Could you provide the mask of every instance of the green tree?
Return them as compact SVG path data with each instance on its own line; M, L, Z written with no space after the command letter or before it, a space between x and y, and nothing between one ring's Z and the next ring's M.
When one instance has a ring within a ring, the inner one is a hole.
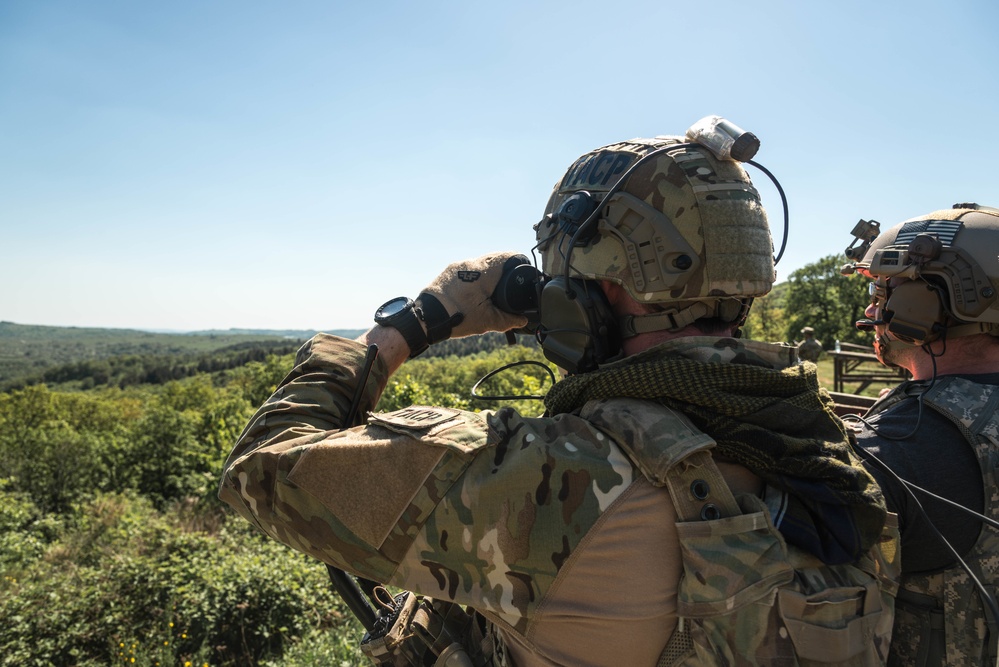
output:
M12 480L15 488L27 494L36 505L45 511L64 512L69 503L98 489L106 489L117 483L112 467L116 449L121 447L129 432L127 424L137 416L138 406L134 398L125 398L120 394L52 392L44 384L0 395L0 477Z
M285 356L269 355L264 362L252 362L228 372L225 376L226 385L234 389L253 406L257 406L263 403L273 392L277 385L292 368L294 364L294 355L290 354Z
M746 322L743 328L743 334L748 339L771 342L787 342L791 339L786 338L787 325L784 306L787 292L787 283L782 283L775 286L769 294L755 299Z
M843 276L839 271L844 261L839 255L830 255L793 272L788 282L784 308L786 314L786 326L785 333L788 341L801 339L800 330L806 326L814 327L816 338L821 341L827 350L831 348L834 340L863 344L870 344L869 336L855 328L855 322L863 317L863 313L869 302L866 283L854 276Z

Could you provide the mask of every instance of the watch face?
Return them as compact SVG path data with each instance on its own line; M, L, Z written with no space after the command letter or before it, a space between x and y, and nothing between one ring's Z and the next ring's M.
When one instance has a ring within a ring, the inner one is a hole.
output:
M399 314L404 312L412 306L411 300L406 297L398 297L385 303L376 311L375 318L376 322L389 319Z

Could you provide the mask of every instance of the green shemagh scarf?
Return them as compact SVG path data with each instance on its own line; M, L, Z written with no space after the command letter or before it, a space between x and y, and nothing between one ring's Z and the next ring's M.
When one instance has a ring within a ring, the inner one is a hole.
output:
M549 414L573 412L592 399L627 397L657 401L686 415L699 429L717 441L716 456L742 464L770 485L788 493L789 506L779 529L787 540L831 564L853 562L878 540L887 513L880 489L853 453L845 427L832 411L832 400L826 391L819 388L814 364L780 367L772 350L781 346L722 338L699 338L677 345L668 342L594 372L568 377L554 385L544 400Z

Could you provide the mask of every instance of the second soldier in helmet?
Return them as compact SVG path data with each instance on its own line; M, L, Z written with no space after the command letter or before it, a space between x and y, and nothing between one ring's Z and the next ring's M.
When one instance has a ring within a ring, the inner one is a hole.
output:
M900 516L902 574L892 646L892 665L979 665L996 663L999 622L995 593L999 584L999 542L995 529L984 525L985 521L999 519L995 468L999 455L999 231L999 209L964 203L896 224L886 232L871 237L859 260L844 267L871 280L871 303L858 327L874 331L874 349L882 363L907 369L913 377L884 396L856 426L856 436L870 469L881 485L889 508Z

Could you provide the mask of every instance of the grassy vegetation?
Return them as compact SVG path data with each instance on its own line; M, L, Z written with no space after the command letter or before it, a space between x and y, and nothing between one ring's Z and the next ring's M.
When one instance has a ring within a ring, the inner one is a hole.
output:
M834 390L834 361L829 355L823 354L817 362L818 370L817 372L820 386L831 392ZM859 387L856 383L848 384L845 388L847 393L854 393L863 396L877 397L883 389L896 386L901 380L900 378L894 380L881 382L881 381L872 382L869 386L860 391L854 391Z
M77 378L58 389L39 383L0 393L0 620L0 667L18 665L95 667L99 665L230 666L365 665L357 647L363 631L332 591L325 566L264 536L217 501L216 490L223 461L255 407L263 402L293 364L290 353L155 384L95 385L86 390ZM383 394L382 410L417 402L483 408L497 403L472 399L467 391L484 373L515 360L541 358L537 348L517 346L467 356L408 361ZM492 394L537 394L548 381L543 370L535 366L503 373L489 384ZM520 407L540 413L540 403L523 401ZM109 357L116 368L121 358Z
M159 512L146 500L133 494L98 494L57 515L41 515L23 495L0 490L0 569L3 573L0 601L0 665L245 665L290 664L276 661L283 649L306 656L321 652L329 665L361 664L361 656L346 638L358 637L359 627L330 589L323 566L259 534L243 521L227 521L223 515L185 502L172 503Z

